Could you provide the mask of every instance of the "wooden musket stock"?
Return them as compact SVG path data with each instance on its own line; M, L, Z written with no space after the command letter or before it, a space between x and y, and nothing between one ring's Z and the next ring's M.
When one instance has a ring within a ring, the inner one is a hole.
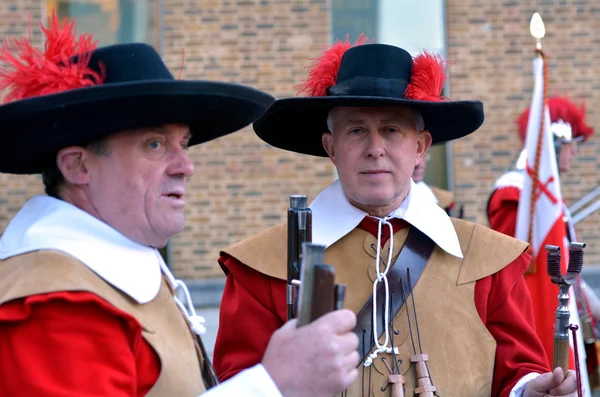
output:
M333 267L324 263L325 246L311 243L304 243L302 247L303 248L299 297L298 316L298 327L308 324L325 314L334 310L342 308L345 295L345 285L335 284L335 271Z

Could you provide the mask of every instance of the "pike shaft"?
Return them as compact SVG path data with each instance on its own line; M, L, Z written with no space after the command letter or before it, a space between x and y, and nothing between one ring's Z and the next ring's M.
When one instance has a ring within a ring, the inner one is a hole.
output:
M566 374L568 370L569 358L569 324L570 314L568 306L569 297L568 292L570 286L566 284L559 284L559 304L555 313L554 351L553 354L553 368L560 367L563 369L563 373Z

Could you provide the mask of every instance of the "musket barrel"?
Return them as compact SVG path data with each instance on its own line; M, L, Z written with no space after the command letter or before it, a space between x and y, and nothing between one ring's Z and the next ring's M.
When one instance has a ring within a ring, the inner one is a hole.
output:
M287 265L287 285L286 294L287 314L288 320L296 317L298 304L297 300L298 294L298 288L293 284L293 280L299 280L302 257L302 243L312 241L312 213L308 206L308 199L306 195L290 195L290 206L288 210L287 236L288 240Z
M307 208L307 196L305 195L291 195L290 198L290 207L296 209L302 209Z
M310 323L319 317L333 310L343 308L346 289L345 285L335 284L335 269L331 266L324 263L326 246L312 243L312 213L308 205L307 195L291 195L290 200L290 207L288 211L288 243L286 300L288 319L298 318L297 326L301 326Z

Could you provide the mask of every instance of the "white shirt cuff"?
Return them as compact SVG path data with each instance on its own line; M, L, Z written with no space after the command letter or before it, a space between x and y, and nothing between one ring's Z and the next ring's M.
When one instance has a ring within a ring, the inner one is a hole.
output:
M260 363L255 366L245 370L228 380L209 390L201 395L203 397L229 397L233 396L256 397L283 397L279 390L266 370Z
M511 391L509 397L522 397L526 386L529 382L541 375L542 374L536 373L529 373L520 379Z

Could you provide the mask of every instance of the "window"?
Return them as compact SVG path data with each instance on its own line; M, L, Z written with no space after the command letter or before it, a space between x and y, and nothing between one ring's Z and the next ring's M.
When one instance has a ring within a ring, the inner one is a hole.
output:
M47 16L52 15L52 10L56 9L59 18L67 17L76 19L79 33L87 32L93 34L98 41L99 46L121 43L136 42L143 42L155 46L158 40L156 0L47 0Z
M370 39L376 37L377 31L379 4L381 0L332 0L332 30L334 42L338 39L343 41L348 34L351 42L355 41L362 32Z

